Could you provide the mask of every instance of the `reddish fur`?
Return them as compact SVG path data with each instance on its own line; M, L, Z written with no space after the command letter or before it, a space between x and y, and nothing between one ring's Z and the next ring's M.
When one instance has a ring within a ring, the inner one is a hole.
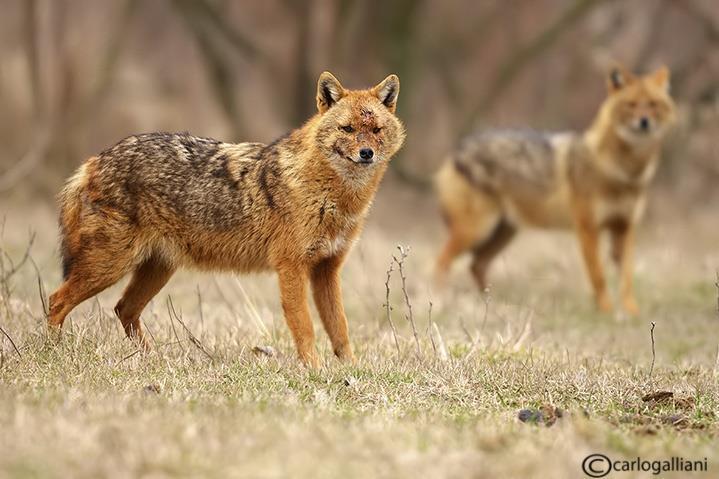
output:
M620 294L624 309L633 315L639 312L632 286L634 243L636 227L649 184L654 172L665 133L674 121L674 105L668 93L668 69L662 68L652 74L637 77L622 69L615 69L608 82L609 92L593 124L582 136L572 135L566 150L551 147L550 168L539 168L529 160L546 158L538 154L533 157L518 146L542 144L527 134L512 137L489 133L451 155L437 176L438 191L450 236L437 261L437 280L443 281L454 258L466 250L473 250L472 272L480 288L486 287L486 273L491 261L513 236L512 227L574 227L598 306L603 311L612 310L599 253L600 234L606 230L610 235L613 259L620 269ZM502 231L501 225L509 219L510 230ZM490 143L495 149L480 149ZM558 135L553 138L559 144Z
M318 113L299 129L272 145L245 144L181 143L192 138L159 135L143 141L157 141L173 155L186 155L188 150L211 151L203 164L220 164L218 158L224 158L224 168L206 177L207 185L221 197L231 183L233 190L246 192L252 200L238 212L248 219L238 227L198 225L204 215L190 219L171 207L174 199L165 197L181 193L183 188L165 188L155 185L150 193L130 182L123 155L133 154L132 161L146 160L137 152L158 155L158 148L140 149L144 143L135 136L103 153L101 168L97 157L90 158L61 193L61 228L66 275L64 284L50 297L49 325L58 328L74 307L132 272L132 278L115 309L127 335L144 341L139 315L147 303L163 287L177 268L187 266L243 272L274 270L278 276L283 310L302 362L318 365L307 295L311 287L320 317L338 358L353 360L341 294L340 269L361 229L368 209L392 155L402 146L404 129L394 114L400 81L393 75L370 90L346 91L330 73L323 73L318 83ZM368 165L357 163L359 149L370 147L377 153L377 160ZM198 201L205 197L204 190L176 200ZM350 135L340 128L350 122L357 130ZM265 156L260 159L243 157L237 150ZM201 204L201 211L214 211L210 205ZM156 168L150 160L143 168ZM253 173L246 175L246 168L254 168Z

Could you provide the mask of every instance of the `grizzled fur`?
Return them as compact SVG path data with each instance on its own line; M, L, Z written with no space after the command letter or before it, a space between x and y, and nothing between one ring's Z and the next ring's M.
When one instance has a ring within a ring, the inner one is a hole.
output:
M642 215L647 187L655 171L661 142L674 118L674 105L668 94L668 70L662 69L645 77L638 78L618 67L608 78L609 94L602 106L592 127L583 134L569 133L549 133L526 130L481 132L467 138L445 163L437 178L438 195L450 230L450 238L438 260L437 273L441 282L455 256L466 250L473 251L472 271L480 287L486 288L486 273L492 259L511 241L518 229L525 227L558 228L575 227L599 307L605 311L611 308L598 258L598 235L607 230L612 238L612 256L621 269L623 306L630 313L637 313L631 285L634 226Z
M139 316L146 303L160 290L177 268L184 267L241 272L277 271L285 314L303 362L317 364L312 328L306 301L307 283L311 284L320 315L338 357L352 359L339 284L339 269L361 228L374 194L392 156L400 147L404 138L403 126L394 114L400 83L394 74L371 90L347 91L329 72L322 75L318 83L318 113L300 128L268 145L257 143L232 144L185 134L154 133L132 136L86 161L60 194L62 250L64 283L50 299L50 325L59 327L72 308L132 272L133 276L116 309L128 335L142 338Z
M529 130L488 130L466 138L452 158L456 170L476 187L496 194L515 183L519 182L522 186L535 190L539 193L553 190L553 173L556 150L548 134Z

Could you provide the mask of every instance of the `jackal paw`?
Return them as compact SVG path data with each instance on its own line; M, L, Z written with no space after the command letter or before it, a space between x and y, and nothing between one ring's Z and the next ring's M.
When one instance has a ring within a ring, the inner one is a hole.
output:
M613 311L613 306L612 302L608 296L605 294L597 297L597 307L601 312L605 313L609 313Z
M301 363L309 369L312 369L316 370L320 368L320 359L318 354L314 348L310 350L306 351L300 351L299 356Z
M638 315L640 311L638 304L633 297L628 297L623 300L623 308L626 313L633 317Z
M353 352L351 347L349 345L345 347L335 350L335 355L342 363L347 364L353 365L357 363L357 360Z
M62 339L63 334L62 327L48 324L46 332L46 343L49 345L56 345L60 343Z

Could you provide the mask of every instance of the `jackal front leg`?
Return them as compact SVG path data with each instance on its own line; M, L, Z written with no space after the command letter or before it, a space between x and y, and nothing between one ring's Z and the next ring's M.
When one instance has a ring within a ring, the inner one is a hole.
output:
M610 312L612 309L612 303L607 293L606 287L606 283L599 256L599 229L596 224L588 205L581 204L575 207L575 226L589 277L594 291L597 307L604 312Z
M340 360L354 362L355 358L349 341L348 326L342 300L340 273L342 258L334 257L323 260L314 267L311 273L311 278L314 300L324 327L330 339L335 354Z
M315 347L314 332L307 300L307 285L308 281L306 269L300 266L290 266L284 265L278 269L278 275L282 306L286 321L293 337L300 359L304 364L314 367L319 367L319 359Z
M633 274L635 231L635 226L631 223L623 223L613 227L611 231L612 239L612 256L619 269L620 277L620 292L623 309L631 315L637 315L640 311L634 295L633 284Z

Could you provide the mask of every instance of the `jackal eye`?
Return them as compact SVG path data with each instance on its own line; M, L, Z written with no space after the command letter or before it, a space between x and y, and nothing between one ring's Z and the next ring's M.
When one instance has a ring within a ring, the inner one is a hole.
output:
M376 127L373 129L373 133L376 134L378 134L381 130L381 128L380 127Z
M657 102L653 100L650 100L648 104L649 108L653 109L657 107Z
M629 101L628 103L627 101L627 106L632 109L636 108L637 104L635 101Z
M352 133L354 130L354 129L351 125L348 125L340 127L342 130L348 133Z

